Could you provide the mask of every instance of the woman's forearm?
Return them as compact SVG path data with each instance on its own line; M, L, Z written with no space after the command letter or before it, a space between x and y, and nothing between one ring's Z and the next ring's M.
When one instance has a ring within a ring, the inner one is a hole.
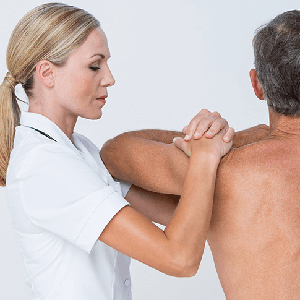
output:
M190 267L192 271L197 271L203 254L206 239L212 213L213 199L218 161L209 155L202 154L199 156L192 156L191 161L184 186L184 189L178 205L172 218L165 230L166 237L173 240L180 245L185 245L187 263Z
M191 156L191 163L188 169L183 193L173 216L171 220L164 231L160 230L147 219L129 207L122 209L110 222L100 236L100 240L119 251L161 271L169 275L183 277L193 276L197 272L202 256L204 250L207 233L210 222L212 207L216 172L218 163L218 159L212 159L211 155L205 153L197 154L195 151L195 156Z

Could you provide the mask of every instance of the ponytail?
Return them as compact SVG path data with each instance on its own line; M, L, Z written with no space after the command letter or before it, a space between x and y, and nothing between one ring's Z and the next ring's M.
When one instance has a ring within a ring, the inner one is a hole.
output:
M0 186L6 186L6 174L10 156L13 146L14 141L15 127L20 124L20 110L15 93L15 87L18 83L12 75L8 72L3 82L0 87Z

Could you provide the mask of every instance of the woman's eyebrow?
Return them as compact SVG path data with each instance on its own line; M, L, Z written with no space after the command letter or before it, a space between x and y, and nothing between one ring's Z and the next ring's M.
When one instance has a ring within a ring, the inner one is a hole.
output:
M105 55L101 54L95 54L90 57L92 58L96 56L100 56L102 58L100 59L105 59Z

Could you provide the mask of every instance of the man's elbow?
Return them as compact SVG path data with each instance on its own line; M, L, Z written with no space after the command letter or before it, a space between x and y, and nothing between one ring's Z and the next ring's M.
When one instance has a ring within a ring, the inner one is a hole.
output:
M106 162L104 161L108 160L110 151L109 152L110 145L112 141L112 139L108 140L103 144L103 145L100 151L100 156L103 162Z
M110 174L114 176L115 170L116 172L115 168L114 159L116 158L114 151L115 153L114 139L109 139L111 140L106 141L102 147L100 151L100 155L101 159L105 165Z
M100 151L100 156L103 161L105 164L110 163L113 161L113 157L114 157L119 154L120 154L120 149L122 149L126 143L127 135L128 134L124 133L106 141L102 147Z

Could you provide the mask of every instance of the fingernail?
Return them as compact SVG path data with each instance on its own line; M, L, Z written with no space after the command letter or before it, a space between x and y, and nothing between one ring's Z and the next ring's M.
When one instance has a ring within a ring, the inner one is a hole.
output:
M184 140L186 140L190 139L190 136L188 135L187 134L184 138Z
M176 139L178 139L178 137L176 137L173 139L173 143L175 143Z
M212 135L213 133L210 131L207 132L208 135Z
M200 133L196 132L194 135L194 137L197 137L195 138L200 137Z
M225 136L224 139L225 141L229 141L229 137L227 136Z

